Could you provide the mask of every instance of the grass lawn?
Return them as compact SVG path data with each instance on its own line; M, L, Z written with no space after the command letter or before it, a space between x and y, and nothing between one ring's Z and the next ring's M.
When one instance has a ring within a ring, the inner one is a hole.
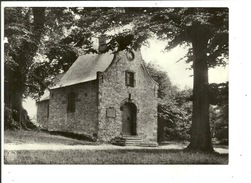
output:
M37 131L5 131L4 134L4 143L19 144L27 143L34 144L34 143L53 144L73 145L98 145L98 143L85 140L79 140L71 138L69 138L59 135L53 135L47 132Z
M90 150L84 149L67 149L53 150L49 149L45 150L4 150L4 163L7 164L228 164L228 154L219 154L215 153L207 154L203 153L187 152L177 149L144 148L140 149L108 149L102 150L94 148ZM4 142L8 144L20 144L28 143L39 144L58 144L71 146L78 145L101 145L94 142L77 140L64 137L57 135L53 135L42 132L29 132L9 131L5 133Z
M5 164L228 164L228 155L212 154L197 153L185 152L181 150L167 150L153 149L149 150L137 149L130 150L126 149L112 150L96 150L92 151L80 150L62 150L58 151L52 150L26 151L28 150L18 151L5 151L4 154Z

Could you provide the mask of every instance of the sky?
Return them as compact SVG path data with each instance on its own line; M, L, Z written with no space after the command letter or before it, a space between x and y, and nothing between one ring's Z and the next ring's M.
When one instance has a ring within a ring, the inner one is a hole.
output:
M142 50L142 56L145 61L154 63L158 65L165 71L166 71L171 80L172 84L177 85L180 89L191 88L193 87L193 70L190 70L191 64L187 64L184 60L177 62L180 58L184 57L187 52L186 48L181 47L177 47L173 49L173 50L169 52L165 52L163 51L166 45L164 41L150 40L150 47L143 47ZM209 83L219 83L228 81L228 65L225 67L217 67L213 69L209 69Z

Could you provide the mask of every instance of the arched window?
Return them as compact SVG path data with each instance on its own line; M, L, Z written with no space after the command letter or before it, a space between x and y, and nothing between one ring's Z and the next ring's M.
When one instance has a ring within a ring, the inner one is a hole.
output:
M70 92L67 97L67 112L75 112L75 107L76 99L75 101L76 97L76 94L74 92Z

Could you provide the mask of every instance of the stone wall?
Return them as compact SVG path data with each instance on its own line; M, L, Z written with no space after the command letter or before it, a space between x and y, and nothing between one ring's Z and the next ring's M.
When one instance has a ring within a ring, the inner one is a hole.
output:
M37 102L37 122L42 129L48 129L48 125L49 109L49 100L42 100L44 101Z
M109 68L103 73L98 73L99 97L99 115L98 119L99 123L99 131L98 135L99 139L105 141L109 141L115 137L121 135L122 131L122 113L121 108L124 103L128 101L130 96L130 101L134 103L137 107L137 135L146 141L157 142L157 92L158 86L156 82L155 83L144 67L140 52L134 52L135 58L131 61L128 60L126 56L126 51L122 51L117 54ZM125 81L125 71L130 71L135 73L135 87L126 86ZM112 108L115 109L115 117L107 117L106 114L108 108Z
M98 113L97 88L97 80L83 83L61 88L54 89L50 91L50 111L48 131L57 131L70 132L78 134L82 134L94 137L98 136L97 135L98 121L98 116L97 111ZM70 92L74 92L76 95L75 112L67 112L67 97Z

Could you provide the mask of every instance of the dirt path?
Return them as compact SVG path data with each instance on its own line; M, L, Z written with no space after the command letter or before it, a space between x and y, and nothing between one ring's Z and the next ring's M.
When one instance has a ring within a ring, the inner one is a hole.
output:
M54 144L50 144L46 143L42 144L11 144L9 143L4 145L4 150L88 150L103 150L122 149L183 149L187 146L186 145L178 144L173 144L163 145L156 147L147 147L127 146L117 146L109 144L95 145L70 145ZM228 154L228 149L220 148L214 148L216 152L217 152L221 154Z

